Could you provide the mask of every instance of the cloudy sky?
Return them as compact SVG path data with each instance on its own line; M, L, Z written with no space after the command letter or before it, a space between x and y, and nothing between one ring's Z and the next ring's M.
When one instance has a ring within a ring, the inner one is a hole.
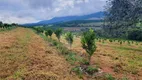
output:
M0 21L2 21L8 23L26 23L37 22L41 20L46 20L50 19L54 17L64 16L75 15L81 15L88 14L100 11L103 11L104 9L105 3L106 5L106 0L0 0Z

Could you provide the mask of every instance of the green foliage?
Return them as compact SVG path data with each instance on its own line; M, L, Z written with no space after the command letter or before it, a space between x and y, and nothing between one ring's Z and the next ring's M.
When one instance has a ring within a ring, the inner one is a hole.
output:
M67 55L67 59L66 60L70 62L72 64L73 64L77 61L76 54L74 53L70 53Z
M0 20L0 28L4 27L3 26L3 24Z
M115 78L110 74L106 74L105 76L107 79L108 80L115 80Z
M70 45L70 49L73 42L73 34L71 32L67 32L65 36L65 38Z
M134 30L130 30L128 33L128 39L140 41L142 41L142 29L132 29Z
M57 37L60 42L60 38L63 31L61 28L57 28L59 29L55 30L56 37Z
M113 40L111 39L109 39L109 42L113 42Z
M136 42L136 45L138 45L138 42Z
M88 66L86 70L87 72L88 73L92 75L94 74L92 73L98 72L98 69L91 66Z
M56 46L60 44L55 40L52 41L52 42L54 46Z
M122 41L120 41L120 45L122 45Z
M91 57L92 56L96 49L95 39L96 37L94 32L91 28L90 30L83 33L81 40L82 45L83 49L87 50L86 51L89 55L89 61Z
M56 47L60 52L60 53L64 54L68 54L69 52L69 50L64 46L62 45L64 44L59 43Z
M43 33L44 31L42 27L37 27L33 28L38 32L36 33Z
M79 75L80 78L82 78L83 74L83 70L82 72L81 67L77 66L77 67L72 68L72 71L76 73L78 75Z
M126 77L122 77L124 78L121 78L121 80L130 80Z
M81 62L81 64L85 65L89 65L89 64L88 60L84 59L83 59L79 62Z
M50 36L50 39L53 33L53 30L51 29L47 29L45 33L46 36Z
M13 25L13 22L12 24L4 23L1 21L0 22L0 31L10 30L17 27L19 25L15 24L17 25Z
M141 15L142 8L141 3L142 5L142 0L132 0L134 1L130 0L108 0L108 3L106 7L106 13L105 22L105 26L103 27L104 31L104 33L106 36L107 37L122 38L126 39L127 38L127 34L129 35L128 38L128 39L135 40L141 40L140 35L136 35L138 34L136 32L132 32L132 35L131 33L127 33L129 29L133 29L136 28L138 29L142 26L140 25L142 21L142 13ZM132 36L135 35L137 36Z

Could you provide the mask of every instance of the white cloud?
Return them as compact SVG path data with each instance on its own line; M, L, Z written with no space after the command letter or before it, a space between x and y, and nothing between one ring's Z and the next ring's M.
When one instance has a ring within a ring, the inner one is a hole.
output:
M107 3L104 2L107 0L0 0L0 21L9 22L9 23L13 22L24 23L38 21L43 20L50 19L54 17L63 16L76 15L80 15L89 14L95 12L101 11L103 10L103 6Z

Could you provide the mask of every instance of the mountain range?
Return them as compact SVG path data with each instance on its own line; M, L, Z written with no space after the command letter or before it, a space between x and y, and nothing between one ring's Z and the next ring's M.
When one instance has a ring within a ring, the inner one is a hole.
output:
M43 20L36 23L34 23L22 24L25 26L33 26L44 25L58 23L65 22L77 20L98 20L103 19L105 15L103 14L106 12L100 11L102 12L98 12L86 15L78 16L70 16L60 17L56 17L49 20Z

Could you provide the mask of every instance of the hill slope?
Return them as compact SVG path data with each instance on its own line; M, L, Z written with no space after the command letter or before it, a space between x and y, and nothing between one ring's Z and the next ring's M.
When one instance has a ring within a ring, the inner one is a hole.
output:
M95 20L102 19L104 16L104 12L96 12L98 13L88 14L90 15L76 16L70 16L60 17L56 17L50 20L44 20L37 23L35 23L23 24L26 26L30 26L43 25L57 23L64 22L78 20Z
M59 55L57 51L48 44L50 43L45 43L45 41L39 36L35 34L32 30L23 28L19 28L6 32L0 32L0 72L0 80L2 79L11 80L51 80L78 80L78 78L77 77L70 74L69 72L71 68L70 63L69 65L63 57L64 56Z

